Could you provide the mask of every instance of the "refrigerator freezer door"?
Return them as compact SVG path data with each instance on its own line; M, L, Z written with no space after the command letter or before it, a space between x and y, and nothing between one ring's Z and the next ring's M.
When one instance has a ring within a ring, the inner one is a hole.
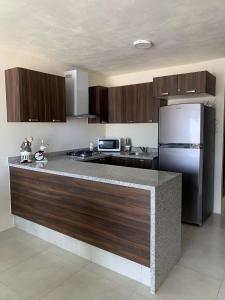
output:
M160 108L159 123L159 144L168 144L172 143L177 144L202 144L203 140L203 124L204 108L202 104L180 104L176 105L172 105L163 107Z
M159 147L159 169L162 170L182 173L182 221L188 223L197 224L202 225L202 173L203 153L203 149L195 149L173 148Z

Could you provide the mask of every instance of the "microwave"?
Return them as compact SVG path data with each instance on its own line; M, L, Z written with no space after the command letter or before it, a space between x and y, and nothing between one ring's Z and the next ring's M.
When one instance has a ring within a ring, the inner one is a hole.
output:
M104 151L113 152L117 152L121 151L121 139L119 138L99 138L98 141L98 151Z

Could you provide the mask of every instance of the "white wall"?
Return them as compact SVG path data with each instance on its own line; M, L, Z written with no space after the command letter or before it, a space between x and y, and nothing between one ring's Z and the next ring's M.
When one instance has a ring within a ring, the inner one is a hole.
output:
M45 72L61 75L63 75L64 71L69 69L69 66L60 65L55 62L48 59L33 57L24 53L12 52L8 50L1 50L0 53L0 138L1 142L0 149L0 231L12 226L13 222L10 212L9 176L8 173L7 156L15 156L19 155L19 151L20 145L23 139L32 135L34 138L33 151L37 150L42 138L48 143L50 144L48 151L54 151L74 148L87 146L89 142L95 140L100 136L104 135L105 131L104 126L96 125L88 126L87 120L79 120L69 119L67 123L60 123L56 124L50 123L7 123L5 91L4 70L8 68L19 66ZM98 84L99 78L92 74L90 75L90 84Z
M222 173L223 151L223 131L224 109L224 95L225 73L225 59L218 59L194 64L184 65L167 68L134 73L124 74L115 76L107 77L104 83L107 86L114 86L138 83L148 82L153 80L153 77L167 75L196 71L207 70L215 75L217 79L216 98L216 131L215 154L215 182L214 205L214 212L221 213L225 207L225 203L221 200L222 196ZM137 125L133 124L129 125L124 124L117 125L108 124L110 125L106 125L106 136L112 136L131 137L134 145L139 144L145 146L157 147L158 131L158 126L154 124L147 124ZM205 101L208 99L206 98L200 100ZM210 98L211 102L214 99ZM188 100L182 100L183 102Z

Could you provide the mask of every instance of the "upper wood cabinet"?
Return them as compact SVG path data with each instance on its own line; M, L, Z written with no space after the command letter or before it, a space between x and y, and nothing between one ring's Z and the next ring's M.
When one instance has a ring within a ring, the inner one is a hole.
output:
M108 92L109 110L109 123L147 123L158 122L158 115L159 107L161 103L157 100L153 98L153 85L151 81L147 83L137 84L118 87L109 88Z
M108 106L109 120L108 118L109 123L125 123L125 112L124 114L125 109L124 90L124 88L122 87L112 87L108 89Z
M65 81L64 77L44 73L21 68L14 68L5 71L6 90L7 110L7 118L8 122L66 122L66 111L65 88Z
M183 74L179 74L178 77L178 88L177 93L178 95L195 94L205 94L203 93L210 94L214 96L215 96L216 79L213 75L206 71L201 71L203 72L196 72Z
M101 86L92 86L94 87L89 87L89 113L90 115L94 115L97 117L93 118L89 118L88 122L91 123L108 123L108 88Z
M206 71L202 71L200 72L195 72L175 75L159 77L153 78L153 93L154 97L163 98L167 98L173 96L179 96L205 94L209 94L215 96L216 79L213 75Z
M173 75L169 76L157 77L153 79L153 96L156 97L160 97L167 98L168 96L172 96L177 94L178 84L178 79L177 75Z

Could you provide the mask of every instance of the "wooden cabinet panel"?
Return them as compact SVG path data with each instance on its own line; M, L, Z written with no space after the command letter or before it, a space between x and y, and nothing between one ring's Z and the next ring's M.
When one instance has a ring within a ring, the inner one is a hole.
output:
M178 94L184 95L187 94L197 94L208 93L214 95L215 95L215 78L213 75L206 71L201 71L203 72L196 72L183 74L179 74L178 77Z
M88 122L91 123L108 123L108 88L101 86L92 86L94 87L89 87L89 114L97 116L94 118L89 118Z
M153 79L153 95L154 97L158 97L167 98L168 96L172 96L177 95L178 83L178 76L176 75L171 75L169 76L157 77Z
M7 114L8 122L66 122L65 97L65 81L64 77L57 76L21 68L14 68L5 71L6 85Z
M126 86L123 86L124 107L124 121L127 123L136 123L137 121L137 112L136 112L138 108L137 93L137 85L130 85Z
M101 158L88 161L88 162L95 163L104 164L111 165L112 163L112 157L103 157L105 158Z
M49 74L43 74L42 77L43 78L42 82L43 90L42 107L42 111L41 115L42 117L41 121L44 122L66 122L66 102L61 100L66 98L65 97L65 81L63 77L53 75Z
M109 94L109 123L147 123L158 122L158 114L160 105L160 101L153 98L153 86L152 81L148 83L130 85L118 87L109 88L108 92Z
M12 214L16 215L57 231L82 241L149 267L150 265L150 192L144 190L78 179L51 174L31 171L10 167L11 202Z
M153 78L153 96L160 98L166 98L174 96L183 96L191 94L195 95L202 94L209 94L215 96L216 80L215 76L206 71L202 71L200 72L196 72L174 75Z
M108 105L109 119L109 123L123 123L125 122L124 109L124 98L123 87L112 87L108 89Z
M40 121L40 105L42 97L42 92L40 88L41 82L41 78L39 72L33 72L30 70L19 68L11 69L5 72L6 88L7 110L7 117L8 121L15 122L36 122Z
M149 160L137 158L123 157L119 157L113 156L112 159L112 165L122 166L138 168L148 169L152 169L152 160Z
M161 101L153 97L153 84L154 83L150 82L149 83L145 83L136 85L137 93L136 92L137 98L137 103L135 111L136 111L136 122L139 123L151 123L158 122L159 109Z

